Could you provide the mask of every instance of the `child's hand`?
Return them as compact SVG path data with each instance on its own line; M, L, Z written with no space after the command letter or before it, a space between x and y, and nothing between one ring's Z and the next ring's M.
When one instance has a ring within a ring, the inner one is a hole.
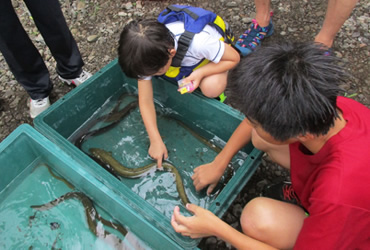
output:
M202 77L196 73L196 71L194 72L188 76L189 77L184 78L184 83L190 83L190 81L193 85L193 90L188 92L189 93L193 92L194 90L198 88L201 82L203 77Z
M210 163L199 166L198 167L194 169L194 173L192 176L193 184L196 190L199 191L209 185L207 191L207 195L210 195L216 186L220 179L223 173L223 171L216 171L220 169L216 163L212 162Z
M161 168L163 159L167 159L168 157L168 152L166 147L164 143L162 142L158 142L156 143L151 143L150 147L149 148L148 153L151 157L157 161L157 164L158 168Z
M217 217L210 211L193 204L187 203L186 207L190 212L194 214L194 215L190 217L186 217L180 214L180 210L177 205L174 209L174 213L171 219L171 224L176 232L180 233L184 236L188 236L192 238L198 238L211 236L213 235L212 231L212 227L214 227L217 222L218 217Z

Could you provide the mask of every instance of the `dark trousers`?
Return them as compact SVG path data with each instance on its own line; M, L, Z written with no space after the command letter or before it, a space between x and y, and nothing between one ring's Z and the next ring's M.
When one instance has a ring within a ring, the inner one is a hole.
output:
M16 14L10 0L0 0L0 50L9 66L16 79L24 88L33 100L43 98L49 95L53 87L48 70L40 54L25 31ZM53 56L57 64L57 73L64 78L71 79L79 76L82 71L83 62L76 43L67 25L58 0L24 0L38 29L43 37Z

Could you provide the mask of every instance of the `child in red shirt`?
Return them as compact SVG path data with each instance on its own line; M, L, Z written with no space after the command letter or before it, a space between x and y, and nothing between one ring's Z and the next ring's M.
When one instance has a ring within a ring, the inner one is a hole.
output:
M339 96L341 92L340 86L345 80L345 73L336 63L335 56L325 56L320 45L310 44L283 44L260 48L244 59L230 74L228 79L229 99L246 117L235 131L224 148L212 163L197 167L192 178L197 190L207 187L210 193L219 180L228 162L240 148L251 140L255 147L266 152L273 161L290 170L293 189L300 200L301 206L265 197L255 198L246 205L241 216L242 232L237 231L207 210L192 204L187 204L187 209L193 213L193 217L185 217L180 214L179 208L175 208L171 223L175 231L194 238L214 235L228 242L239 249L285 249L289 248L304 249L370 249L370 157L370 109L355 101Z

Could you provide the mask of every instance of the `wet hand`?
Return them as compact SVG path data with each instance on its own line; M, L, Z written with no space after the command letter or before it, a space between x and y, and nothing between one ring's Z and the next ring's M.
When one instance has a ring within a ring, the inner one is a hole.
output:
M157 161L157 167L159 168L163 167L162 166L163 159L167 159L168 157L168 152L166 147L164 143L163 142L159 142L157 143L151 143L151 144L148 151L149 156L153 158L153 159Z
M219 169L214 162L210 162L212 163L205 164L198 167L194 169L194 173L192 176L193 184L196 190L199 191L208 186L207 193L207 195L210 195L216 186L220 179L223 173L223 171L219 171Z
M196 205L190 203L185 206L190 212L194 214L194 215L190 217L186 217L181 215L179 207L177 205L174 209L174 212L171 219L171 224L174 229L177 233L180 233L184 236L188 236L192 238L198 238L212 236L212 227L214 227L212 221L216 216L211 212Z

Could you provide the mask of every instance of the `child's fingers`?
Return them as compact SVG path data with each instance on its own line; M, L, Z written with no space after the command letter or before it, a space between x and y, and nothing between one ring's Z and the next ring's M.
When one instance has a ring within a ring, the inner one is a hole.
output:
M162 161L163 157L159 157L157 160L157 164L158 168L161 168L162 166Z
M216 186L218 184L213 184L209 185L209 186L207 190L207 195L209 196L212 192Z
M174 212L171 218L171 224L174 229L177 233L182 233L186 232L186 228L187 229L180 221L181 220L183 216L180 214L180 210L178 206L177 205L174 209Z

